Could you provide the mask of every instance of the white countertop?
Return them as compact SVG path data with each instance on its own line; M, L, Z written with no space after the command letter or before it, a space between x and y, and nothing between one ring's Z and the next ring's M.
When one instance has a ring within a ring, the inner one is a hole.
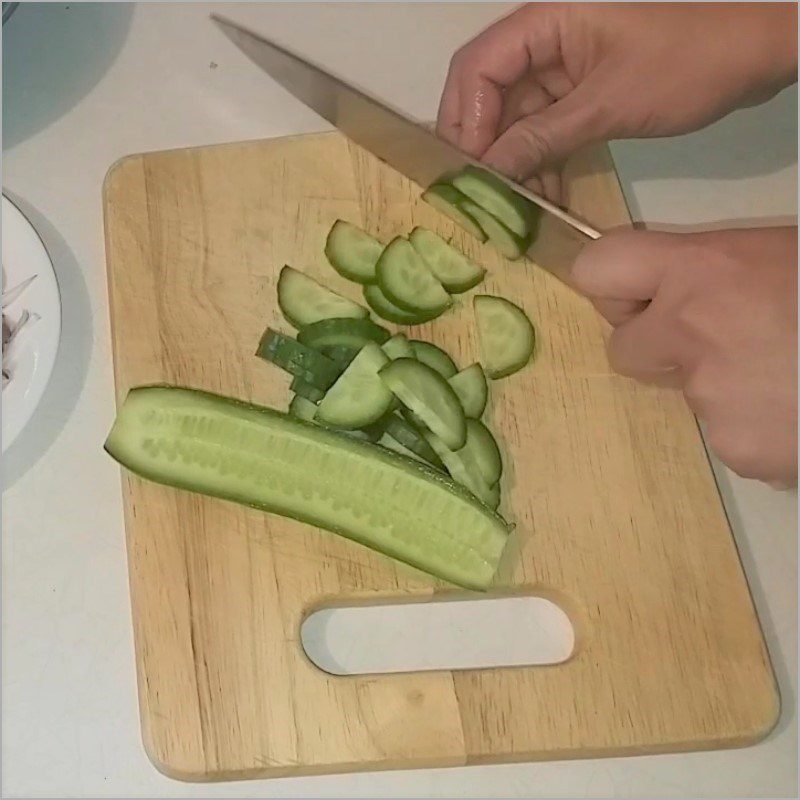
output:
M719 471L721 485L780 684L785 709L777 729L762 744L742 750L632 758L334 776L202 786L173 782L150 765L140 742L119 475L99 448L113 417L112 375L101 213L101 185L107 169L118 157L136 152L283 135L323 129L322 121L256 71L206 19L212 8L261 30L423 119L433 118L450 53L481 27L510 8L507 4L139 5L51 4L21 6L3 31L3 187L35 221L53 257L63 297L63 335L59 362L41 408L6 457L3 520L3 797L588 796L784 796L797 793L797 498ZM736 114L705 132L671 141L617 143L612 149L635 217L651 222L690 223L796 215L797 93L793 87L763 107Z

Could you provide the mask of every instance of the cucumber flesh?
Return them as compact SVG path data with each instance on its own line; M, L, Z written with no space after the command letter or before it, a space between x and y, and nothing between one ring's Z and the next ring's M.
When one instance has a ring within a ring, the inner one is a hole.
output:
M269 361L298 378L320 390L327 390L337 379L341 371L338 365L314 349L305 346L294 339L271 329L267 329L259 344L256 355L265 360Z
M290 384L290 390L299 396L309 401L314 404L318 403L325 395L325 391L307 383L300 377L295 377Z
M427 442L419 429L398 415L393 413L387 420L385 435L415 455L438 469L444 469L442 462Z
M490 378L497 379L513 374L525 366L533 354L535 342L535 334L533 326L523 310L504 298L487 295L478 295L474 297L473 306L476 319L480 350L482 354L482 361Z
M503 468L501 453L494 437L485 425L477 419L467 419L467 439L465 447L470 450L485 482L490 486L494 486L499 480L502 474Z
M419 340L411 340L410 344L413 349L413 354L416 359L429 366L435 370L446 379L448 379L456 374L458 370L451 357L443 350L432 343Z
M289 413L296 418L309 422L313 421L317 408L317 404L299 394L296 394L292 399L289 405Z
M396 334L383 344L382 349L391 360L402 357L411 358L415 357L413 347L406 337L402 334Z
M326 393L318 407L315 419L324 424L346 429L362 428L380 419L389 409L394 399L393 394L378 375L379 370L389 363L389 359L377 344L370 342L364 346L338 379Z
M434 232L417 226L410 234L409 240L414 248L422 257L431 271L449 293L461 293L478 285L484 278L486 270L476 264Z
M518 194L497 177L486 170L470 165L452 180L452 184L472 201L498 220L513 233L522 238L528 237L532 232L535 220L538 215L538 210L532 202ZM474 215L471 206L467 206L470 214ZM482 226L481 221L476 217Z
M481 242L485 242L487 238L486 233L474 218L463 207L463 202L468 199L465 195L449 184L434 184L422 194L422 199L441 213L455 222L463 229Z
M423 314L409 312L397 306L389 300L377 285L365 286L363 292L365 300L374 313L383 319L402 325L412 326L421 324L432 320L439 316L441 312L435 312Z
M327 289L311 277L288 266L284 266L280 274L277 287L278 304L287 320L297 329L323 319L336 318L368 318L368 310L358 304Z
M395 305L415 314L440 314L452 304L451 298L420 256L407 239L397 236L387 246L381 255L376 268L377 283L384 295Z
M320 320L307 326L302 327L298 334L297 339L300 343L318 350L324 347L330 347L334 346L347 347L358 350L365 344L371 341L380 345L389 339L390 335L388 330L368 319L333 318Z
M479 222L487 234L489 243L495 247L503 256L510 260L517 260L527 251L527 241L513 233L491 214L470 201L465 201L465 205Z
M464 409L465 415L469 418L478 419L483 415L488 399L488 384L483 370L480 364L476 363L450 377L448 381L458 397Z
M444 378L432 368L414 359L401 358L391 362L380 370L380 376L391 391L406 407L420 418L427 428L437 434L449 448L455 450L460 448L466 443L466 422L464 413L456 394Z
M485 590L491 583L507 539L507 524L448 478L418 462L278 412L200 392L170 387L151 387L132 390L120 408L105 446L108 453L131 472L159 483L236 502L310 523L337 533L463 587Z
M347 279L362 284L375 283L375 266L383 250L383 244L353 224L340 219L335 222L330 231L326 240L325 253L329 262L338 273Z

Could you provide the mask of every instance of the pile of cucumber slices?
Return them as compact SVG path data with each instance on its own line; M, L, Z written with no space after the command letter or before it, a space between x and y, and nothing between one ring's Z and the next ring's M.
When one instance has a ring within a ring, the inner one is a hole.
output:
M156 482L244 504L326 528L453 583L482 591L492 583L510 528L498 512L503 458L494 436L482 420L489 396L489 382L515 373L528 363L534 351L534 328L521 308L501 297L477 293L472 300L481 361L460 368L440 346L385 328L374 316L397 325L412 326L435 319L454 304L453 296L477 287L486 271L434 232L419 227L384 244L349 222L337 220L328 234L324 251L333 269L363 287L364 306L334 292L309 275L285 265L277 285L278 306L296 332L295 336L267 328L258 345L257 355L292 375L288 414L187 388L159 386L133 388L120 408L105 447L112 457L136 474ZM535 233L536 214L501 183L470 167L450 183L434 185L422 196L479 238L492 242L509 258L520 257Z

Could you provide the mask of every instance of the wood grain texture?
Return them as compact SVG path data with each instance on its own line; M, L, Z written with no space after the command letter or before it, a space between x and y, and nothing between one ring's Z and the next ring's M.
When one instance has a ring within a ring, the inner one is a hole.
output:
M275 290L279 268L288 262L357 300L360 292L326 265L322 248L334 219L349 219L386 240L418 223L447 235L490 270L481 291L506 295L524 307L539 330L535 365L493 386L489 417L506 457L503 511L518 525L498 576L496 593L535 593L553 598L568 612L576 628L576 650L559 666L343 677L326 674L311 664L300 645L300 624L313 609L330 604L459 596L444 585L356 544L306 525L159 486L122 474L142 726L147 752L158 768L177 779L202 780L667 751L745 745L765 736L778 718L778 695L751 598L694 418L677 393L640 386L611 373L605 355L606 326L589 305L532 263L509 263L418 200L419 189L335 133L129 157L111 169L105 187L106 240L118 399L134 385L168 381L285 408L289 379L251 355L266 325L288 330L277 309ZM568 166L570 207L601 229L630 220L606 149L584 153ZM460 302L455 310L414 334L446 346L463 367L478 357L470 302Z

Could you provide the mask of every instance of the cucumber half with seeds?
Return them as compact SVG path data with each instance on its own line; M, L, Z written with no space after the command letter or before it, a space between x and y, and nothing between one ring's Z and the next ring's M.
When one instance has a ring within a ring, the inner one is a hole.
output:
M533 353L535 344L535 334L533 326L523 310L504 298L487 295L478 295L474 297L473 306L476 319L480 350L482 354L482 361L490 378L497 379L511 375L524 367L529 361Z
M150 387L131 390L121 407L105 444L106 451L126 469L155 482L247 505L325 528L457 585L482 591L490 586L507 540L508 528L504 521L449 478L419 462L275 411L201 392L171 387Z
M376 284L364 286L363 294L365 300L374 313L383 319L401 325L411 326L425 323L439 316L439 312L423 314L409 312L399 307L390 301Z
M287 320L297 329L323 319L338 318L368 318L367 309L352 301L327 289L311 277L286 265L281 271L277 286L278 304Z
M451 357L443 350L437 346L429 342L418 340L411 340L410 344L413 350L413 354L416 359L432 368L445 378L447 379L455 375L457 371L457 367Z
M478 419L483 415L488 399L488 386L484 372L480 364L476 363L448 378L448 381L458 397L468 418Z
M375 267L383 249L382 243L353 224L340 219L335 222L328 235L325 248L326 257L335 270L345 278L358 283L366 284L375 282Z
M491 214L470 201L465 201L465 205L476 218L487 233L489 244L493 245L502 255L510 260L517 260L527 251L527 240L513 233Z
M362 428L380 419L389 409L395 397L379 376L378 371L389 363L389 359L377 344L370 342L365 344L335 383L328 390L318 406L315 418L324 424L347 429Z
M434 232L417 226L412 231L408 238L414 248L422 257L431 271L447 291L453 293L464 292L478 285L484 278L486 270L479 266Z
M420 256L407 239L396 237L383 251L377 265L376 272L378 285L385 296L394 304L414 314L439 315L452 304L451 298Z
M473 216L463 208L463 202L469 198L450 184L434 184L422 194L422 199L443 214L455 222L463 229L481 242L485 242L487 238L486 234Z

